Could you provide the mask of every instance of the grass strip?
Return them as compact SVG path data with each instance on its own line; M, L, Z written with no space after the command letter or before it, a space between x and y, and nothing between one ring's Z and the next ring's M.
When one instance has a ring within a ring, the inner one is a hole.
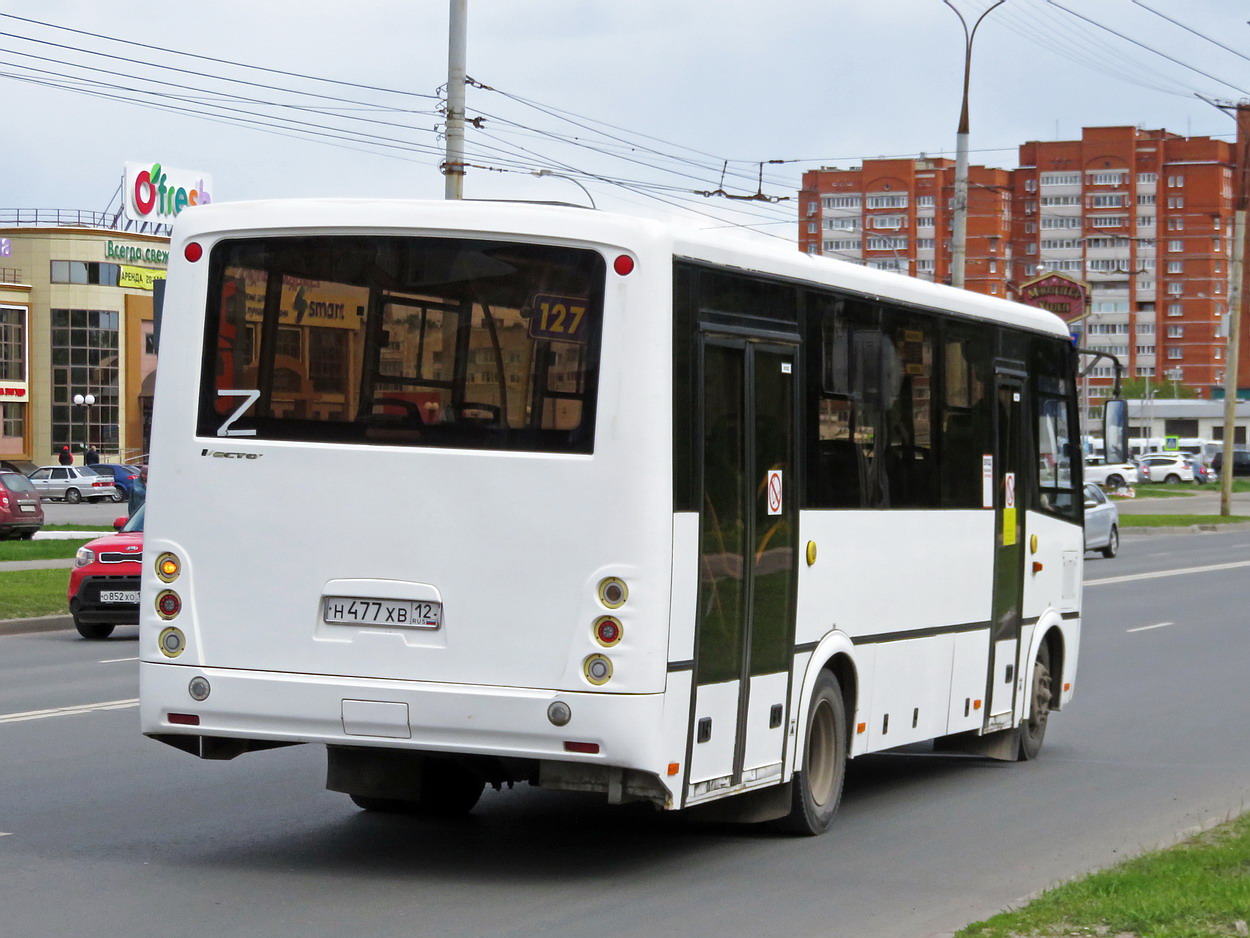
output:
M0 573L0 619L26 618L58 614L68 614L67 593L69 570L65 569L14 571Z
M1212 938L1245 934L1245 921L1250 911L1250 815L1244 815L1168 849L1150 852L1114 867L1053 888L1020 909L1002 913L957 932L955 938L1059 938L1063 936L1121 935L1133 938Z
M1120 527L1186 527L1196 525L1215 525L1250 522L1250 516L1232 516L1188 514L1120 514L1119 521Z
M114 531L112 525L105 526L89 524L46 524L40 529L44 531L98 531L104 533L110 533Z
M0 541L0 562L74 558L78 548L87 543L87 539L49 539L51 540L11 541Z
M1145 484L1134 486L1135 497L1140 498L1146 497L1157 498L1192 497L1199 494L1202 490L1196 486L1188 485L1183 486L1160 484ZM1114 497L1114 493L1110 492L1108 494Z

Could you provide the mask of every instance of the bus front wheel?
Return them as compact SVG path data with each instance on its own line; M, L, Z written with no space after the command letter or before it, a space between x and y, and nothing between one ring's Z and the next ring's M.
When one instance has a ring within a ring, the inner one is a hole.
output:
M1052 697L1049 648L1046 644L1042 644L1038 652L1034 667L1029 714L1020 727L1020 737L1018 761L1026 761L1035 759L1041 750L1046 729Z
M792 833L811 836L824 833L831 825L841 797L847 758L847 731L844 702L837 679L830 671L823 671L816 683L808 710L802 766L792 780L792 811L781 824Z

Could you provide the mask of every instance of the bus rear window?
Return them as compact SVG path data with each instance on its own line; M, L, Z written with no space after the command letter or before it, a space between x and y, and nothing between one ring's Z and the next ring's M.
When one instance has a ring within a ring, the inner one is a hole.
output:
M339 236L311 236L223 241L212 252L198 433L203 436L585 453L592 452L604 273L602 256L589 250L474 239Z

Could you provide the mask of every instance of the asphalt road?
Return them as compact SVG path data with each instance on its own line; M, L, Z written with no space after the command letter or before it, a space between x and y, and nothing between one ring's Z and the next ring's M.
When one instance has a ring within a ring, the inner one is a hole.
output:
M523 789L486 794L474 815L456 824L370 816L323 788L323 754L308 746L254 754L226 763L202 762L137 735L135 628L122 628L107 642L85 642L69 631L0 637L0 933L18 936L341 936L732 936L749 934L919 938L944 934L1054 883L1239 812L1250 802L1250 708L1243 674L1250 647L1245 599L1250 563L1250 532L1125 537L1121 557L1087 562L1085 626L1076 698L1069 710L1053 716L1042 757L1022 765L906 752L854 760L841 813L830 835L799 840L756 828L696 824L638 807L611 808L592 798Z

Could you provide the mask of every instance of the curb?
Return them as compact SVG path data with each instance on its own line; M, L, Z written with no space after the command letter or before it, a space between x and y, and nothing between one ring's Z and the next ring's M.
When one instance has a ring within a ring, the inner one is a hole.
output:
M1150 525L1148 526L1120 525L1121 536L1131 534L1158 535L1234 532L1241 532L1250 531L1250 523L1231 523L1229 524L1202 524L1183 526Z
M0 636L67 630L74 629L73 616L67 614L21 619L0 620Z

